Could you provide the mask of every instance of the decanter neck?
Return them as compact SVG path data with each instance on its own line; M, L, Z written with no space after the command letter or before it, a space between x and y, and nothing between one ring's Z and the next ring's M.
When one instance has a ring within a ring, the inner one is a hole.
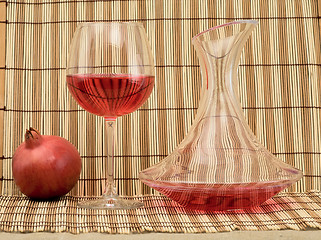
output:
M247 20L241 21L233 22L209 29L195 36L192 41L200 61L200 66L203 78L203 93L206 94L213 92L217 93L227 91L234 95L234 92L236 81L237 68L241 53L247 39L257 24L257 21Z

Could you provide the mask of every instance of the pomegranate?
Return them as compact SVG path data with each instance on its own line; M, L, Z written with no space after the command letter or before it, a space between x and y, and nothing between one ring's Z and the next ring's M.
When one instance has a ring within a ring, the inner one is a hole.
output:
M81 170L81 159L78 151L70 142L63 138L58 136L42 135L34 128L26 129L25 140L16 150L13 157L12 166L13 176L16 184L22 193L33 199L48 199L65 195L67 193L75 186L79 178Z

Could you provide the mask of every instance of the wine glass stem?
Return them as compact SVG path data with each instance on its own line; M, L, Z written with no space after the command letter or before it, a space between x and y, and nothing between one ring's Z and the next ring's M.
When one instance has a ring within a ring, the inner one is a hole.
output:
M108 176L107 177L106 186L103 195L105 197L119 196L118 195L116 191L114 180L114 160L115 140L115 127L116 121L114 120L105 119L106 132L107 138L107 172Z

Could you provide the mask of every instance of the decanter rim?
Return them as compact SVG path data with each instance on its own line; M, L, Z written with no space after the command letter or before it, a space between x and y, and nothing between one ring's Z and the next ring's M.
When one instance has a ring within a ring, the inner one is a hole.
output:
M255 20L236 20L238 21L234 21L226 23L221 25L215 26L199 33L192 38L192 41L194 41L198 39L198 37L210 31L220 28L236 24L241 24L246 23L250 24L257 25L259 22Z

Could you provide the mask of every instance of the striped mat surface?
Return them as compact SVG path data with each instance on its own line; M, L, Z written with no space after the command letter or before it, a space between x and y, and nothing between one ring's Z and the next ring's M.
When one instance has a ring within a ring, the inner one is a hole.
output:
M0 209L0 230L28 232L44 231L57 232L65 231L75 233L96 231L100 232L121 233L150 231L167 232L212 232L240 230L256 230L320 228L321 210L320 192L321 188L321 115L321 86L319 78L321 74L320 29L321 2L317 0L161 0L132 0L84 1L62 0L49 1L43 0L20 0L16 1L0 1L0 182L1 186ZM191 44L191 38L200 32L214 26L241 19L256 19L259 23L245 46L238 71L238 94L245 117L258 139L279 159L303 171L303 179L261 206L251 210L207 213L188 211L140 182L138 178L138 172L157 163L173 151L184 138L193 122L198 106L200 96L201 80L198 58ZM71 97L66 86L66 59L73 33L80 22L101 22L120 21L138 21L143 23L155 57L156 71L155 87L149 100L138 111L117 119L116 182L118 193L144 199L145 207L139 210L121 211L105 211L83 210L75 207L79 199L101 196L106 178L105 145L103 119L90 114L81 109ZM14 151L23 140L25 129L31 126L48 135L60 135L74 144L81 153L83 168L79 182L69 194L61 199L45 202L29 200L20 193L13 181L11 164Z
M260 231L289 229L296 230L305 230L313 228L321 228L321 194L318 190L305 193L282 193L259 206L250 210L243 210L219 212L207 212L186 210L173 201L163 196L146 196L135 198L144 201L145 207L134 210L91 210L81 209L76 206L78 200L89 199L82 197L65 196L58 200L50 202L32 201L25 197L17 196L1 196L0 201L0 230L8 232L69 232L74 234L91 232L118 233L166 232L179 233L206 233L223 232L236 230L249 231Z

